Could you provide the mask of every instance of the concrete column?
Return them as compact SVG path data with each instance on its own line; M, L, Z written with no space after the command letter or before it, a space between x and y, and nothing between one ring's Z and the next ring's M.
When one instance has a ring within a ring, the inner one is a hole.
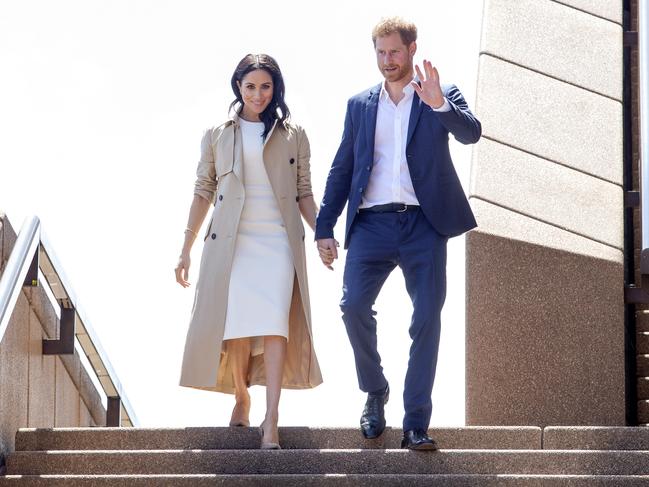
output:
M622 425L625 421L624 361L622 140L623 136L622 90L623 58L622 0L485 0L476 111L483 124L483 139L473 151L470 199L480 227L467 236L467 383L466 420L468 425Z

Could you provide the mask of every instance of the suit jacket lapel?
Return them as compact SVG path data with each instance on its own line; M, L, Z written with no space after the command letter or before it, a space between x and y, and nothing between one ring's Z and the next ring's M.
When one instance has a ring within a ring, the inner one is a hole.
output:
M382 85L381 83L370 90L365 108L365 123L367 124L366 131L367 141L368 147L373 151L374 149L375 133L378 105L379 96Z
M423 103L420 99L416 92L413 95L412 105L410 113L406 146L406 148L409 144L423 109Z

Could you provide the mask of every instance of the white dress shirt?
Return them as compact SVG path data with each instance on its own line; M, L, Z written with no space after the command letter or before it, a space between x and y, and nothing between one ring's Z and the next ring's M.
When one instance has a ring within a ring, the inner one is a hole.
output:
M406 146L410 114L415 90L409 82L403 89L404 96L396 106L390 98L385 86L384 80L379 96L375 133L374 156L373 166L367 187L359 208L364 208L389 203L404 203L410 205L419 205L412 183L406 157ZM444 99L444 104L435 111L449 111L451 108L448 100Z

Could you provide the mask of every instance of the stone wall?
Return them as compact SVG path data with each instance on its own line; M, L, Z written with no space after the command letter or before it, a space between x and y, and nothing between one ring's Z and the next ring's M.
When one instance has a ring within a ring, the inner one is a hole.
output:
M477 93L476 112L483 124L483 137L473 152L470 198L479 227L467 236L467 379L466 420L468 425L620 425L625 424L623 200L623 49L622 0L485 0Z

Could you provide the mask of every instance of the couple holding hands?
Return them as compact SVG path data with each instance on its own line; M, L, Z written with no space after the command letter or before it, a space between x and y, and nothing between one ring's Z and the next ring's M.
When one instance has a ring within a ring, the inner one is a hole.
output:
M175 270L178 283L187 288L191 248L210 206L214 206L206 233L184 355L180 385L235 394L230 426L249 426L250 384L266 385L266 414L260 428L262 449L279 449L278 410L281 388L312 388L323 382L313 344L302 218L312 227L322 263L330 269L338 253L333 231L336 221L347 204L344 246L347 250L340 307L354 355L359 386L368 396L359 421L362 433L368 439L380 437L385 427L384 406L390 395L377 347L376 322L372 307L384 282L397 265L401 268L414 309L408 332L412 340L404 389L403 449L436 450L435 441L427 435L432 409L431 398L440 338L440 315L446 294L446 241L473 228L476 224L450 157L448 142L449 133L464 145L478 142L482 128L455 85L441 85L436 67L424 59L423 70L413 65L417 34L416 26L399 18L383 19L371 32L378 66L384 79L380 84L349 99L342 139L331 166L320 208L315 203L310 181L309 142L303 129L290 121L283 78L275 59L265 54L244 56L230 80L234 94L232 119L203 133L201 157L181 255Z

